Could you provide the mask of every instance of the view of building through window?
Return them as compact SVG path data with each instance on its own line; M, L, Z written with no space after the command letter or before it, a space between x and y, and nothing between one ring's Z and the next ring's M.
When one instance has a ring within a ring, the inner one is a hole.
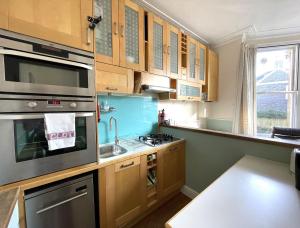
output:
M256 131L257 135L266 136L270 136L273 126L282 127L293 127L294 121L294 110L296 94L295 91L296 87L295 66L296 46L287 46L285 47L259 49L256 58Z

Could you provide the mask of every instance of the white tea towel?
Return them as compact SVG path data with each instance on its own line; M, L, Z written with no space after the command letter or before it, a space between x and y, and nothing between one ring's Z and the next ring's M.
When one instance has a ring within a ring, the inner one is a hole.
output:
M50 151L75 146L75 113L62 113L56 114L58 113L52 114L44 114L45 126L45 132L46 138L48 142L48 146Z

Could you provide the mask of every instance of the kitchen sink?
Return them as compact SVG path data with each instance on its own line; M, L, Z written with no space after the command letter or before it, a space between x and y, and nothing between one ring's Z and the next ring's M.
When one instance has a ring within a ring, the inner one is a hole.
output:
M100 148L100 158L107 158L120 155L126 153L127 151L128 150L118 145L112 144L114 145L110 145L102 146Z

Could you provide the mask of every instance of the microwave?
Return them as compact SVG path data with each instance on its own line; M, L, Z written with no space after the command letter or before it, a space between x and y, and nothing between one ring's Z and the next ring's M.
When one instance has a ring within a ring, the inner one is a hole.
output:
M95 96L94 58L92 53L52 43L17 34L2 30L0 30L0 93L35 94L89 97Z

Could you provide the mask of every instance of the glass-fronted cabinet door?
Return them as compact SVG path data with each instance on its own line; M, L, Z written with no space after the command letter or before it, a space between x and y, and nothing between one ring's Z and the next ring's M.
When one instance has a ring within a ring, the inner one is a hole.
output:
M166 75L167 73L167 48L168 50L167 43L167 26L166 22L152 13L148 13L148 71L151 73L161 75Z
M172 78L180 78L181 72L181 54L180 50L181 34L180 29L175 27L171 25L168 25L168 32L167 43L168 47L167 52L167 75Z
M119 65L119 47L118 10L118 0L94 0L94 16L100 15L101 8L103 11L103 18L101 22L96 26L95 31L95 43L96 61L115 65Z
M198 44L196 40L190 37L188 37L188 56L187 54L188 62L187 67L188 81L195 82L199 81L197 79L197 44Z
M129 0L119 0L119 22L120 44L120 65L124 67L130 68L139 71L144 71L144 26L144 10L138 5Z
M197 79L200 83L204 85L205 84L206 72L206 49L207 49L205 45L204 45L199 42L198 43L198 50L197 67Z
M201 90L202 86L200 84L192 82L188 82L183 80L178 80L177 89L177 98L178 100L195 101L201 101Z

